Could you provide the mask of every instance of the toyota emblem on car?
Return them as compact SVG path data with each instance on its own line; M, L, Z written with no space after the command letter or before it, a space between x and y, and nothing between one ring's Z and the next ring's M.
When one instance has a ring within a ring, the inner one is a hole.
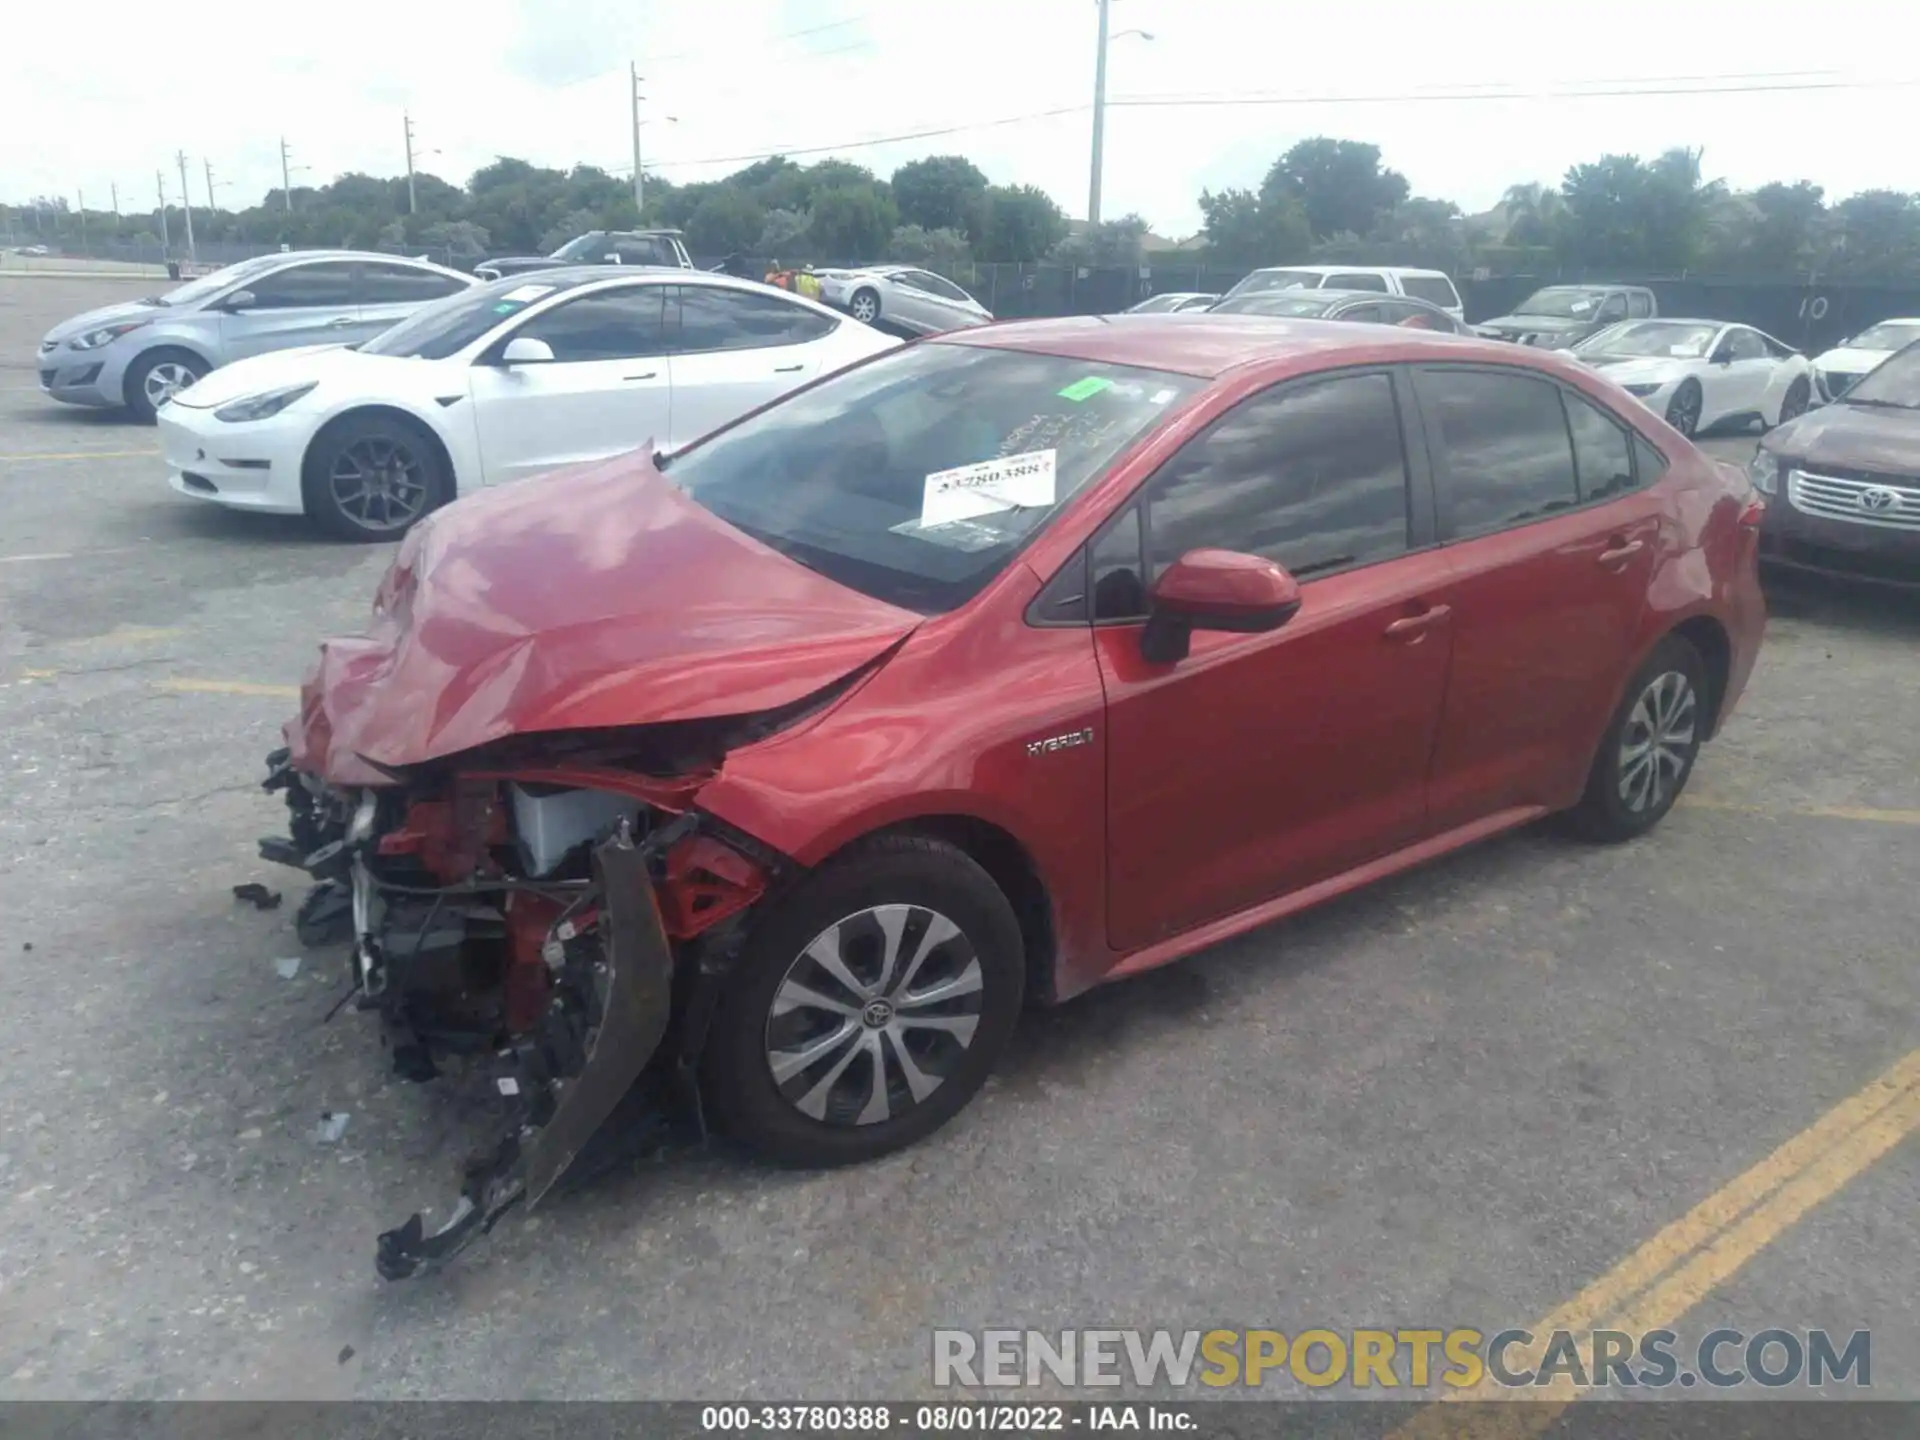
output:
M1882 513L1892 510L1898 502L1898 496L1895 490L1882 486L1870 486L1861 492L1858 503L1862 510L1875 513Z

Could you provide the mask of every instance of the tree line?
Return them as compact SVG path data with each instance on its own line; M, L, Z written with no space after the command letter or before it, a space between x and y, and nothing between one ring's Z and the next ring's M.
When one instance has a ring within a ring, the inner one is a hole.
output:
M994 184L965 157L945 154L901 165L887 179L844 159L803 165L783 156L758 161L718 181L681 184L648 175L642 216L628 180L584 164L565 171L502 156L458 186L429 173L407 178L346 174L323 186L273 191L251 209L193 211L196 239L261 246L334 246L418 250L467 264L491 254L551 250L581 231L656 225L682 229L692 252L709 258L738 254L790 264L897 260L955 272L972 264L1043 261L1096 266L1148 264L1165 244L1137 214L1089 227L1071 222L1045 191ZM1649 160L1614 153L1570 168L1557 186L1517 184L1486 214L1468 215L1450 200L1419 196L1371 143L1317 136L1298 142L1273 162L1258 187L1201 192L1202 232L1180 246L1180 264L1393 263L1506 273L1604 269L1637 275L1820 276L1866 280L1920 280L1920 195L1876 189L1833 201L1812 181L1778 181L1744 192L1703 176L1701 151L1676 148ZM153 239L157 215L75 214L62 198L0 208L0 234L62 242ZM178 252L185 225L177 207L166 218Z

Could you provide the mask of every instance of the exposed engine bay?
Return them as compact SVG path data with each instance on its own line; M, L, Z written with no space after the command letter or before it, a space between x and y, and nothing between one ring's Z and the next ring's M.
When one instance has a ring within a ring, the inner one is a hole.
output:
M393 786L338 787L298 768L284 748L269 756L265 789L285 792L290 834L260 842L263 857L304 870L317 882L299 912L300 938L310 945L349 942L355 1007L378 1015L396 1075L416 1083L435 1079L447 1065L479 1066L507 1107L509 1122L495 1149L470 1161L452 1215L430 1233L419 1213L378 1237L377 1268L388 1279L404 1278L442 1265L516 1206L538 1203L650 1068L662 1094L703 1135L692 1067L745 910L764 894L782 862L691 807L691 794L712 771L665 781L629 770L529 768L396 774Z

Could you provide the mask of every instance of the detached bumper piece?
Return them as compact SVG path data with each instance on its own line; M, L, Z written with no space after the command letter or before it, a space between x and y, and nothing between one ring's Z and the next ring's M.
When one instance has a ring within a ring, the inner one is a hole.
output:
M549 1191L635 1083L665 1036L670 1010L672 958L647 876L645 855L624 827L594 851L595 884L602 912L600 945L565 941L552 1004L537 1030L506 1053L496 1081L502 1093L518 1101L520 1124L488 1162L470 1168L456 1208L447 1223L429 1235L419 1214L378 1238L376 1265L383 1278L396 1280L431 1271L461 1251L518 1203L535 1204Z

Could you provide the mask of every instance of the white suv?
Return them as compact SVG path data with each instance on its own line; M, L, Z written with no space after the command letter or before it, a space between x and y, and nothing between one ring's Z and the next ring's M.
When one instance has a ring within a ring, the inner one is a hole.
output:
M1464 307L1451 279L1442 271L1418 268L1322 265L1300 265L1257 269L1231 289L1224 298L1273 290L1296 289L1331 289L1378 292L1420 299L1448 312L1455 320L1464 322Z

